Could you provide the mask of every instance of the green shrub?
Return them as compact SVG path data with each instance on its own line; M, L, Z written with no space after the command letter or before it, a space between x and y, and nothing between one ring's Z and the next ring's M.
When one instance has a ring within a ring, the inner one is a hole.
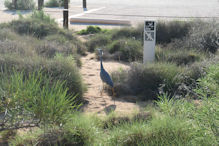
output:
M114 58L117 58L118 60L129 61L134 61L141 60L143 56L142 55L142 46L140 42L135 40L129 39L120 39L115 41L114 41L106 48L111 54L115 54Z
M28 19L32 19L41 20L43 22L51 24L57 24L54 18L51 18L50 15L46 14L42 11L34 11L31 15L31 16L26 18L26 19L30 18Z
M157 22L156 33L157 31L156 38L156 42L160 44L165 44L169 43L173 40L176 39L180 39L187 36L189 33L191 26L191 22L185 22L175 21L165 22L159 21ZM134 28L124 28L112 31L112 39L117 40L115 39L124 38L133 38L142 42L143 44L143 37L144 27L141 23L138 27Z
M122 72L118 76L116 81L114 76L113 79L115 83L115 88L118 96L119 95L120 95L120 91L122 91L121 93L125 93L137 95L141 95L141 99L144 100L157 99L157 95L159 92L161 86L163 91L169 92L173 94L175 90L177 87L177 81L178 83L177 75L183 71L183 69L173 64L161 63L158 63L154 64L149 64L145 65L141 64L134 64L132 65L130 70ZM123 80L117 80L119 79L125 79Z
M35 4L34 0L17 0L17 6L16 8L13 2L13 0L5 0L4 4L5 6L6 7L10 10L14 9L19 10L31 10L35 8Z
M84 29L78 32L79 35L85 35L98 33L102 32L102 29L100 27L96 26L88 26L87 29Z
M159 97L160 100L156 102L162 115L166 115L186 121L187 123L191 123L193 126L193 138L191 146L192 145L217 145L218 141L218 133L217 131L218 121L216 120L218 116L218 99L216 98L211 98L210 100L206 98L202 100L198 100L200 104L197 104L197 102L186 99L179 99L171 98L165 94Z
M137 28L128 28L116 29L111 31L112 39L114 40L127 38L136 40L143 41L143 28L140 26L142 25L138 26Z
M30 17L22 18L21 18L17 20L13 20L12 22L8 23L1 27L6 28L4 27L11 29L20 34L23 34L30 35L34 36L38 38L42 38L48 35L57 33L61 31L60 27L59 29L57 23L53 20L55 19L50 18L50 16L45 14L41 11L37 12L34 12Z
M201 95L199 96L206 97L204 96L208 97L209 96L215 98L219 97L219 89L218 91L219 87L219 65L218 63L214 65L212 65L208 68L207 69L207 74L203 77L198 80L199 82L198 81L199 88L195 90Z
M175 90L176 93L182 97L182 98L187 97L195 99L200 99L200 96L196 95L198 94L194 92L194 89L198 87L198 80L199 78L203 78L206 74L206 72L211 65L217 64L219 58L217 57L215 57L211 56L213 57L199 62L196 62L189 66L186 66L183 72L177 76L178 80L178 86L177 90Z
M121 127L116 128L112 130L109 137L111 137L106 140L106 145L122 145L120 146L130 145L134 146L141 145L191 145L192 142L194 137L193 129L192 125L183 120L169 117L170 116L163 116L163 117L155 119L154 119L150 122L148 124L139 122L130 124L125 124Z
M157 23L156 38L156 42L159 43L169 43L174 39L180 39L188 35L191 27L191 22L184 22L176 21L164 22L160 21Z
M166 48L156 47L155 54L156 61L160 62L164 61L167 62L174 63L180 66L181 65L190 65L195 62L198 62L204 60L204 58L207 58L207 55L205 53L199 52L195 50L177 49L170 49Z
M9 24L12 29L16 32L20 34L33 35L34 37L41 38L51 34L57 33L58 27L57 25L45 23L40 20L34 19L36 20L26 19L22 19L18 20L14 20Z
M64 6L64 0L50 0L46 2L45 6L48 7L59 7ZM69 0L68 0L69 2L71 1Z
M1 87L3 91L7 96L10 100L8 107L11 115L16 115L16 112L22 112L20 111L26 112L33 116L32 118L38 120L43 123L49 123L58 124L63 123L64 115L72 109L76 108L75 101L75 97L67 95L68 89L69 88L65 88L64 82L60 82L59 80L55 81L52 77L44 75L39 71L27 74L25 75L22 71L21 73L14 71L9 78L5 73L6 77L1 81ZM16 108L20 109L13 114L13 109L17 109ZM21 114L17 116L22 116ZM10 118L15 118L14 116Z
M87 44L88 48L88 51L93 52L94 52L94 50L98 47L103 47L111 42L111 40L109 36L105 34L101 34L103 33L99 34L98 34L90 38L92 39L88 40Z
M58 46L62 47L62 50L67 53L71 53L75 55L75 53L77 53L81 55L85 55L87 50L85 45L77 38L72 34L74 32L68 32L62 31L64 32L58 32L60 33L50 35L45 37L45 39L49 46L50 42L51 43L53 47L54 42Z
M81 101L83 96L84 88L81 77L78 70L77 66L75 65L74 58L70 56L69 57L65 57L61 55L57 55L54 59L47 59L40 57L34 56L28 57L24 57L16 55L1 55L0 58L0 66L4 67L5 66L7 71L8 70L12 70L12 68L15 68L15 70L20 71L24 71L24 74L28 75L28 74L38 70L42 70L44 75L51 76L53 82L54 81L55 82L59 80L62 82L65 82L65 87L69 88L68 89L68 93L72 95L77 95L77 101Z
M60 128L56 127L47 129L43 131L42 129L36 129L27 132L22 136L17 135L13 140L11 140L10 144L15 145L27 145L27 144L31 145L35 144L42 145L90 145L94 144L98 137L98 136L102 134L102 129L100 129L98 125L100 121L98 118L92 116L86 115L81 114L83 113L75 113L67 116L66 117L66 123Z
M182 48L195 49L199 51L203 51L213 53L215 54L217 51L219 47L218 40L219 36L218 38L219 27L218 22L214 21L209 21L209 22L198 20L191 22L191 27L187 36L183 39L175 41L172 42L172 48Z

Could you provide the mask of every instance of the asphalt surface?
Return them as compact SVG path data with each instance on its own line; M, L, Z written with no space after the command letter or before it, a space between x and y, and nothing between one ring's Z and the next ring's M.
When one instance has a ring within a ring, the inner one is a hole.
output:
M132 24L142 22L147 19L166 19L164 20L173 19L178 19L182 20L187 19L199 18L208 20L209 19L214 19L219 20L219 0L133 0L87 0L87 7L88 11L84 14L82 7L82 0L71 0L70 4L69 13L70 17L84 18L107 19L115 19L128 20L132 22ZM62 18L62 9L58 8L52 8L44 10L50 14L50 15L56 19ZM4 0L0 0L0 10L6 9L4 7Z

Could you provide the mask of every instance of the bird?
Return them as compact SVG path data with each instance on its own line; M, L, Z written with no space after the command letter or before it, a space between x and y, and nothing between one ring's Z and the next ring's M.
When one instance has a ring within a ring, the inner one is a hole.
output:
M102 61L103 51L102 49L98 49L100 56L100 77L103 83L105 83L111 87L112 91L112 95L115 96L114 88L114 84L110 76L106 70L104 69ZM115 104L115 98L114 100L114 106Z

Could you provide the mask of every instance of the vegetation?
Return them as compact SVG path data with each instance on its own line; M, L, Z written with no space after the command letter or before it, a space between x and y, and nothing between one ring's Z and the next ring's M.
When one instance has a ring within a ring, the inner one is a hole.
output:
M213 22L214 27L205 23L203 32L193 32L193 27L198 29L197 22L180 22L158 23L158 31L157 39L159 43L156 49L156 61L145 65L138 63L132 63L129 70L120 70L112 73L117 95L135 95L136 100L152 100L150 105L144 110L128 115L119 115L112 113L104 117L84 114L77 111L83 100L83 94L85 90L78 68L81 64L79 55L84 55L86 48L71 31L67 31L59 28L53 19L41 12L34 12L32 16L19 19L0 26L0 145L6 142L11 145L117 145L121 146L130 145L207 145L218 145L219 139L218 134L219 77L218 50L217 36L214 28L218 27ZM96 47L102 47L106 58L126 61L130 62L142 59L142 25L137 28L126 28L117 30L96 32L89 28L85 33L94 33L86 45L89 51L94 52ZM21 133L16 130L22 128L29 128ZM199 36L206 36L196 41L190 42L190 40L196 40Z
M70 32L60 29L50 17L46 15L41 12L34 12L31 18L20 18L19 20L13 21L8 24L4 24L1 26L0 37L0 53L1 51L0 60L0 65L7 71L14 69L17 71L23 71L25 75L31 74L38 70L43 70L42 75L50 76L53 82L59 81L63 82L68 89L68 94L77 95L77 100L80 101L82 100L83 93L85 89L78 69L81 65L80 58L79 54L83 54L83 44ZM39 21L42 25L46 25L50 23L54 25L48 25L47 33L43 32L43 36L39 31L37 35L34 30L38 30L38 26L36 23L36 28L33 24L32 26L26 21L30 22ZM15 26L9 25L20 21L20 25ZM31 31L27 32L27 27L31 28ZM54 29L52 28L57 28L56 32L50 31ZM26 29L19 29L24 28Z
M11 139L10 144L16 145L29 144L35 144L37 143L41 145L45 144L56 145L56 144L83 145L157 145L218 145L218 133L217 129L218 125L218 95L218 77L219 69L218 71L219 64L218 63L209 67L206 72L206 76L199 78L199 82L197 88L194 89L194 92L199 95L199 100L192 100L191 98L177 99L166 94L161 94L158 101L155 101L153 105L147 108L147 112L142 112L137 114L119 116L113 113L103 118L76 113L68 115L68 119L62 128L54 127L44 131L40 128L34 129L25 133L22 135L16 135L15 138ZM206 90L206 86L209 90ZM212 81L214 81L212 85Z
M197 60L201 60L206 57L211 53L215 54L219 46L217 41L218 37L217 35L218 31L218 22L213 21L211 22L205 22L197 20L193 21L189 21L185 22L175 21L166 22L158 21L157 25L156 43L160 45L159 49L169 53L174 52L172 57L171 54L169 57L161 56L166 58L169 63L175 61L179 65L185 64L183 65L190 64ZM106 59L118 60L119 56L122 61L137 61L142 60L142 51L143 45L143 25L140 25L136 28L128 28L116 29L109 31L99 33L95 35L91 36L90 40L87 42L88 50L92 52L97 48L100 47L104 50ZM126 50L126 53L134 55L131 56L126 55L122 56L124 52L121 50ZM157 59L161 59L159 58L162 52L156 52ZM123 40L131 43L122 44ZM130 46L130 44L139 44L135 45ZM187 51L189 53L182 54ZM129 49L123 49L127 47Z
M15 10L13 9L20 10L31 10L35 8L35 4L34 0L17 0L17 1L16 5L13 0L5 0L4 3L5 7L6 7L10 10Z
M108 31L106 30L102 30L100 27L96 26L88 26L87 29L83 29L77 33L80 35L85 35L98 33Z
M46 2L45 5L47 7L59 7L64 6L64 0L50 0ZM71 1L69 0L68 0L69 2Z

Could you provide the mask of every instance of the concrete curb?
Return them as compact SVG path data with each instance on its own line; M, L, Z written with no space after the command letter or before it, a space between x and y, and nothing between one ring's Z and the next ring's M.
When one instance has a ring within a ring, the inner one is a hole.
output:
M127 20L123 20L109 19L99 19L83 18L70 18L70 23L74 23L87 24L87 23L90 24L88 23L93 24L97 24L112 25L129 25L127 26L131 25L131 22Z

